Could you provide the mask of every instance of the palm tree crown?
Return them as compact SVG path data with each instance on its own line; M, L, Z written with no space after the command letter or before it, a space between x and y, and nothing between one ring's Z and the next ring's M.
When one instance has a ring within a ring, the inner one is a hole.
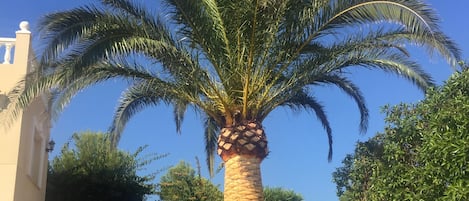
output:
M431 77L411 58L404 44L417 44L437 52L453 64L459 59L459 49L439 29L435 12L419 0L239 0L163 0L165 13L153 13L137 3L125 0L101 0L99 5L91 5L50 14L41 19L40 32L46 41L41 57L42 65L28 77L32 84L27 84L24 93L15 92L19 97L11 113L13 117L38 94L53 89L54 93L53 105L56 112L60 112L79 91L87 87L116 77L130 80L129 88L122 95L111 127L114 142L118 142L125 125L133 115L145 108L163 102L173 106L176 125L178 131L187 108L192 107L204 116L207 156L213 156L217 144L216 137L220 129L241 123L256 122L260 123L276 108L286 106L292 109L313 111L324 128L329 138L329 160L332 155L332 132L325 111L312 92L315 85L334 85L356 101L361 117L359 129L364 133L367 127L368 111L361 91L346 75L350 68L360 67L380 70L396 74L410 81L423 90L432 85ZM209 165L213 163L212 157L208 158Z

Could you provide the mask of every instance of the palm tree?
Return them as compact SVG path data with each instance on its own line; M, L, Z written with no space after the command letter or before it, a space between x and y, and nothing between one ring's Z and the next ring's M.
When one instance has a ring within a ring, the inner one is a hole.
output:
M332 156L332 133L326 113L312 92L317 85L331 85L339 88L356 102L361 116L359 127L362 134L367 130L368 111L360 89L346 76L354 68L376 69L395 74L409 81L423 90L432 85L432 78L411 58L404 44L416 44L438 54L454 65L459 58L459 50L453 42L439 30L436 14L426 3L416 0L237 0L163 0L162 13L152 12L141 5L128 0L101 0L99 5L91 5L50 14L41 19L40 32L47 43L41 54L41 66L25 80L31 80L23 92L19 87L8 95L17 97L9 109L11 119L37 95L52 89L54 94L52 104L55 112L60 112L79 91L95 84L114 78L122 78L129 81L129 87L122 95L110 130L113 134L113 142L118 142L126 124L133 115L149 106L165 103L173 106L176 125L178 132L187 108L193 108L201 114L205 128L205 145L210 172L213 172L214 154L218 154L225 163L225 200L263 200L260 163L269 154L266 135L261 122L275 109L281 107L314 112L324 128L329 140L329 160Z

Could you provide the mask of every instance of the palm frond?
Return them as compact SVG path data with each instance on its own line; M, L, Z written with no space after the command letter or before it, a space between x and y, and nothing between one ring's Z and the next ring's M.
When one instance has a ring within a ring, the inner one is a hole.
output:
M281 105L283 106L287 106L293 109L297 109L299 110L306 109L306 111L312 110L316 115L316 116L321 123L326 132L328 139L329 148L328 155L328 160L330 161L332 160L333 150L332 144L333 144L332 134L332 130L326 114L324 110L322 105L313 97L309 95L303 91L299 91Z
M179 133L181 133L181 129L182 123L184 119L184 117L187 107L187 103L180 100L175 100L173 105L174 109L174 119L176 123L176 131Z
M360 113L360 126L359 124L360 133L364 134L367 130L368 125L369 113L368 109L366 106L365 100L361 92L358 87L354 85L351 81L343 77L336 75L326 75L316 82L321 83L323 83L332 84L336 86L352 98L355 102L356 103Z
M154 106L162 102L169 104L173 101L175 95L173 90L173 86L167 83L160 80L154 78L154 79L147 81L142 82L134 85L124 92L120 100L120 102L115 112L112 125L109 130L111 137L112 145L116 146L120 138L124 128L126 124L132 116L139 112L145 108L150 106Z
M214 175L214 159L216 151L217 143L217 136L220 130L218 122L214 119L210 117L206 116L208 117L205 117L204 126L205 129L204 133L206 158L207 168L208 166L210 176L213 177Z
M330 18L323 29L325 30L327 26L334 27L341 27L353 24L369 24L375 22L389 22L403 25L406 30L416 36L424 35L427 40L426 44L436 49L447 59L454 65L453 58L460 58L459 51L453 42L447 39L441 31L438 25L438 18L433 10L428 5L421 1L390 0L386 1L355 0L357 1L338 1L332 8L334 16Z
M92 23L103 14L95 7L91 6L77 8L69 11L53 13L45 16L39 21L39 31L41 38L47 38L47 44L42 53L42 61L51 61L57 58L60 52L64 51L69 46L74 43L80 38L82 33L87 31L81 27L93 26Z
M173 8L173 20L178 24L185 25L180 29L180 34L188 39L193 45L197 44L198 48L202 49L207 59L211 61L220 78L224 78L223 69L220 65L222 61L226 61L222 63L229 64L230 56L229 42L226 37L226 32L224 29L224 25L220 15L216 1L212 0L193 1L175 0L167 0L166 3ZM229 68L227 65L225 68Z
M111 9L115 9L122 12L118 12L123 14L130 15L136 18L142 19L143 22L153 22L155 18L152 14L147 11L143 5L139 5L135 2L124 0L101 0L102 4L109 6Z
M54 96L55 100L53 102L52 111L52 118L57 118L64 108L69 104L71 100L76 94L85 89L89 87L99 83L104 82L110 79L115 78L131 80L152 79L153 77L149 71L142 67L135 64L133 65L122 60L118 63L112 62L103 62L99 63L94 66L90 67L83 73L88 76L77 76L77 79L69 78L70 82L62 85L57 85L56 92ZM56 71L57 73L61 71Z
M10 102L5 110L3 110L1 116L0 114L0 119L5 128L9 128L19 116L22 113L23 109L27 108L34 100L42 95L50 94L56 86L56 84L61 77L56 75L50 75L38 78L36 72L32 72L25 75L24 79L20 80L8 93L8 95Z
M364 34L352 35L339 43L328 46L315 46L315 51L311 50L304 53L311 54L313 58L305 60L291 72L294 74L302 74L299 79L300 84L305 79L305 84L315 80L315 77L332 72L336 72L340 73L350 68L360 66L373 69L375 68L394 73L399 76L407 79L418 86L424 91L428 87L433 85L431 76L421 69L421 67L415 62L411 61L407 50L399 44L403 41L396 41L394 36L404 34L400 31L384 32L381 30ZM309 73L302 73L309 70ZM391 38L390 40L384 40Z

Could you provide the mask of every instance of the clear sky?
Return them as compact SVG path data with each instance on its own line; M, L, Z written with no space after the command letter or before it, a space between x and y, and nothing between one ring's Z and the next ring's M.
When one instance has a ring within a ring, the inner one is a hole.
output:
M363 136L358 133L359 115L354 102L335 88L330 87L314 88L316 97L324 104L332 126L334 137L334 156L332 162L327 162L327 136L314 115L306 112L297 114L282 108L275 111L263 122L268 136L271 153L262 165L263 182L265 186L280 187L293 190L303 195L306 201L331 201L338 200L331 174L338 167L346 154L353 153L355 142L365 140L383 129L383 116L380 112L380 107L386 104L396 104L400 102L413 102L423 99L423 94L408 82L380 72L361 70L357 70L351 77L363 91L370 111L370 123L368 132ZM202 122L193 111L188 111L182 128L182 135L177 135L171 109L166 104L146 110L135 116L127 126L119 147L132 152L142 145L149 144L146 153L171 153L168 157L154 162L149 166L147 172L176 164L181 160L187 161L195 166L195 157L199 157L203 165L202 174L207 177L203 144ZM126 84L118 81L111 81L88 89L79 94L54 124L50 134L57 143L53 155L57 154L62 146L74 132L85 131L106 131L109 125L120 94ZM37 20L45 14L71 8L95 1L89 0L2 0L0 15L0 37L13 37L19 23L24 20L29 21L34 35L37 27ZM469 1L465 0L440 1L435 0L428 1L436 9L442 21L441 26L442 30L458 43L463 52L463 58L467 58L469 47ZM440 85L452 72L452 68L437 56L428 57L422 49L411 54L433 77ZM211 180L217 184L223 185L223 171ZM35 48L42 44L35 34L32 41ZM140 2L156 2L142 0Z

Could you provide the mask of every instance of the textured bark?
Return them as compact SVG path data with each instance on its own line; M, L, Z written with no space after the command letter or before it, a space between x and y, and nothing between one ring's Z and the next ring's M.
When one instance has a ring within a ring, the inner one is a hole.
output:
M260 168L261 159L255 157L243 155L238 155L230 158L225 164L225 172L224 201L264 201L263 194L263 189Z
M241 124L231 127L227 127L222 129L218 139L218 153L224 161L228 161L231 157L239 155L249 155L254 156L263 160L268 154L267 138L262 127L259 123L251 122L252 123Z
M218 139L218 153L225 163L225 173L224 196L224 201L264 201L263 194L263 189L260 168L260 164L264 158L268 155L267 139L260 123L254 122L251 122L227 127L222 129Z

